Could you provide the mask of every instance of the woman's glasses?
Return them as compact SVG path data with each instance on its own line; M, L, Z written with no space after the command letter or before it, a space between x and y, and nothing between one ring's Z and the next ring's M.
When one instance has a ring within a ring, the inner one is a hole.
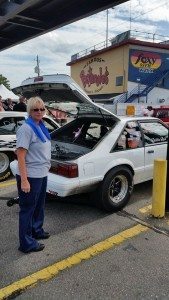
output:
M45 108L39 108L41 109L36 108L32 110L35 112L39 112L38 111L44 112L45 110Z

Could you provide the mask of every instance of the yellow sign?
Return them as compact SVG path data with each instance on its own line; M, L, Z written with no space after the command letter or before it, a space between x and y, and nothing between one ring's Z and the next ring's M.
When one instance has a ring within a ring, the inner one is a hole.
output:
M135 115L135 106L133 105L128 105L126 109L126 115Z
M132 53L131 57L131 61L132 65L136 68L141 68L145 69L149 68L154 69L158 69L161 65L161 57L158 53L154 53L141 51L137 51L133 53Z

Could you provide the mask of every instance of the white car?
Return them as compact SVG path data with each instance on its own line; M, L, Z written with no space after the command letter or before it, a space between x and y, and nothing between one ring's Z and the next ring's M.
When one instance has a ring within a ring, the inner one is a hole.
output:
M17 129L21 126L27 117L27 113L26 112L4 111L0 113L0 181L2 181L6 179L10 176L11 172L9 164L15 157L14 150L15 152L16 144L16 133ZM59 124L54 121L51 117L46 115L45 117L44 115L44 120L45 124L50 132L51 132L59 127L60 127Z
M168 134L168 130L165 124L158 119L149 117L119 117L93 103L89 98L69 76L63 75L55 75L52 81L49 76L44 76L41 82L34 81L22 84L22 86L17 88L17 92L22 91L26 97L36 94L40 94L43 100L49 102L55 98L57 102L62 101L69 102L70 100L77 103L77 113L73 120L55 131L51 134L52 140L52 166L49 173L47 191L57 196L64 197L70 195L94 191L98 201L103 208L108 211L115 211L120 209L126 205L133 189L133 185L152 179L154 159L159 158L166 159ZM11 163L11 167L14 175L16 168L16 161Z

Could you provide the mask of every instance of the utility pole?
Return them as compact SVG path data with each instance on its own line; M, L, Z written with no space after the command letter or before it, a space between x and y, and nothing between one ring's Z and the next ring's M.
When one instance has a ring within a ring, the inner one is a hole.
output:
M156 33L153 33L153 44L155 40L155 37Z
M131 0L130 1L130 32L131 30Z
M106 47L108 47L108 38L109 24L109 10L108 8L106 11ZM114 7L111 7L110 9L114 9Z
M167 162L167 172L166 187L166 204L165 209L168 213L169 209L169 128L168 131L168 137L167 152L167 158L166 156Z
M137 80L138 85L137 90L138 88L138 104L140 101L140 78L135 79Z
M108 16L109 12L107 8L106 13L106 48L108 45Z
M38 75L39 78L40 74L40 69L39 64L40 62L38 56L37 54L36 61L37 64L34 69L35 73L39 74Z

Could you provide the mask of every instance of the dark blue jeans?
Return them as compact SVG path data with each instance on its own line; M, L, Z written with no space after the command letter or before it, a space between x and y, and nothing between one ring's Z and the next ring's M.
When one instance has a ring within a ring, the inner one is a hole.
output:
M47 177L39 178L28 178L30 185L30 192L26 193L21 190L21 179L19 175L16 175L17 184L19 199L20 212L19 213L19 237L20 245L19 249L24 252L26 252L38 246L38 242L36 241L36 237L42 236L44 232L43 228L44 216L44 209L46 194L47 181Z

